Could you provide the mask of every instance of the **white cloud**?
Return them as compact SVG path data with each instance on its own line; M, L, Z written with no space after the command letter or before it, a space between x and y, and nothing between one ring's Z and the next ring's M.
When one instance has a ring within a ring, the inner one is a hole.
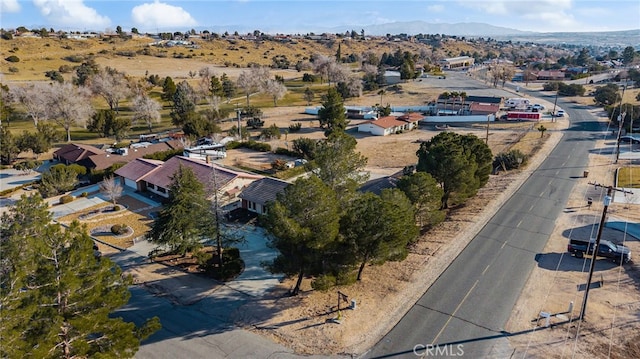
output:
M132 21L138 26L139 26L151 29L160 28L173 28L183 26L192 26L197 25L197 21L186 11L183 8L155 1L156 2L143 4L134 7L131 11Z
M17 0L0 0L0 13L12 13L19 12L20 10L20 5Z
M427 5L427 10L432 13L436 12L443 12L445 8L443 5L429 5L428 7Z
M56 25L83 27L90 27L96 30L100 30L109 25L111 21L108 17L100 15L96 10L85 5L82 0L33 0L34 5L38 8L40 12L51 24Z

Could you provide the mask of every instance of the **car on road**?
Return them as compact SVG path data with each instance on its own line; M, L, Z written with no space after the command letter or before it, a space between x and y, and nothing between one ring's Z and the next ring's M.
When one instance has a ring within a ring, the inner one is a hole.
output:
M607 240L601 240L598 249L597 256L609 258L616 263L628 263L631 259L631 253L629 248L625 246L616 244ZM595 247L595 239L591 239L589 242L581 239L571 239L566 250L578 258L583 258L585 254L592 255Z
M618 141L620 143L625 143L640 144L640 137L632 136L629 135L625 136L621 136Z

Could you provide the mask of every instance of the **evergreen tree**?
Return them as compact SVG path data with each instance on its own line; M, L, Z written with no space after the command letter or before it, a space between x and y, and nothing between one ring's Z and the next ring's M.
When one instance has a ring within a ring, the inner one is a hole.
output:
M6 126L7 125L0 125L0 159L2 164L10 164L13 162L20 152L16 139Z
M211 95L213 96L224 97L225 94L222 82L220 80L217 76L213 75L210 80L210 86L209 90Z
M407 244L417 239L418 231L414 219L414 207L400 190L383 190L384 198L371 193L360 194L350 204L340 221L340 233L344 237L346 252L350 253L354 262L359 265L357 280L361 280L363 270L368 263L381 264L389 260L403 260L407 254Z
M234 82L230 79L229 78L226 73L223 73L220 80L222 84L224 96L227 100L228 103L232 97L236 94L236 86Z
M129 301L130 294L127 287L133 282L130 276L124 276L119 268L109 258L95 257L92 241L85 228L76 221L63 231L60 225L51 223L51 215L46 204L39 195L23 196L3 215L0 245L3 255L1 265L0 302L3 313L0 334L2 341L0 357L65 358L94 357L133 357L140 345L141 341L160 328L159 320L156 316L140 327L109 314Z
M329 136L332 132L344 132L348 123L346 116L346 111L344 107L342 98L336 89L332 87L329 89L327 94L323 96L322 107L318 113L319 120L321 128L325 129L325 136Z
M284 193L278 195L277 200L268 204L266 213L263 218L265 228L270 236L271 245L279 251L278 255L267 267L274 273L283 273L287 275L297 275L297 282L290 295L298 295L303 276L321 273L322 260L337 239L339 226L339 212L338 203L334 192L316 177L300 178L292 185L286 187Z
M443 190L439 186L437 181L429 174L425 172L418 172L402 177L398 182L397 186L409 199L416 206L416 217L418 223L422 226L426 224L433 225L444 219L439 210L443 194Z
M446 209L451 195L455 194L457 203L461 203L467 198L475 194L479 188L485 184L490 174L492 159L491 151L485 143L471 135L464 136L451 132L443 132L434 137L429 141L422 143L417 153L418 159L417 170L429 173L438 181L443 190L443 194L441 202L441 209Z
M342 200L346 193L354 190L368 179L368 174L363 171L368 159L355 151L357 142L353 137L343 132L337 132L317 144L315 151L314 163L317 167L314 171L321 180L340 195Z
M173 101L174 95L176 92L177 88L174 82L171 77L167 76L164 81L162 87L163 88L162 99L166 101Z
M173 96L173 109L170 114L173 124L177 126L182 126L195 112L196 107L195 98L195 93L193 89L186 81L182 81L177 87L176 91Z
M148 236L156 244L167 247L172 251L177 251L183 255L202 246L201 241L203 234L203 224L207 219L210 204L206 197L204 188L191 169L180 166L176 173L172 177L172 181L169 191L169 198L167 203L160 212L159 216L154 222Z

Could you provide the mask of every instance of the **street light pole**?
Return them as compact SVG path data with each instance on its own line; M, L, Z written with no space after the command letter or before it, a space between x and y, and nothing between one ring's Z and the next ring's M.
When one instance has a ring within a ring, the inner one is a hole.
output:
M606 218L608 207L612 199L611 195L614 187L608 186L607 194L604 198L604 206L599 226L591 260L589 273L585 291L584 297L580 314L580 320L583 321L585 316L588 297L594 271L595 267L596 257L599 249L600 241ZM591 247L591 243L589 239L588 248Z
M552 122L555 122L556 108L558 96L559 90L556 91L555 101L554 99L554 104L552 112Z

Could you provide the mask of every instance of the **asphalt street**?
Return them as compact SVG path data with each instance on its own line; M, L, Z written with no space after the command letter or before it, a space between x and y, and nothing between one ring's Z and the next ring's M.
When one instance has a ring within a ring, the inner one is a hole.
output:
M561 141L542 164L506 203L406 314L401 321L366 354L366 358L413 358L418 354L426 354L430 357L462 356L472 358L498 358L509 357L513 352L506 338L520 333L507 333L503 329L535 263L535 256L542 251L554 227L557 216L564 207L571 192L587 163L589 150L594 147L593 134L603 131L592 115L579 105L568 103L558 100L558 104L570 115L571 123ZM552 103L554 98L544 98Z

